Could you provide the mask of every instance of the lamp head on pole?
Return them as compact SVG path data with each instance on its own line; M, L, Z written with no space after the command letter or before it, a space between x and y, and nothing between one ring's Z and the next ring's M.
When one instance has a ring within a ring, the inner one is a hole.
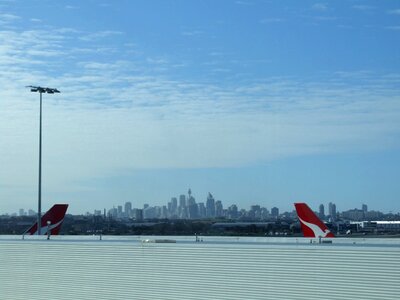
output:
M26 86L28 89L29 87L31 92L47 93L49 94L60 93L60 91L59 90L55 88L51 88L38 86Z

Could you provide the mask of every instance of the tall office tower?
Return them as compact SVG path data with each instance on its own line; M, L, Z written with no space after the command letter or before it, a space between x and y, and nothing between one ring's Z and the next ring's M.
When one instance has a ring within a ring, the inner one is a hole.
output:
M206 217L211 218L215 217L215 201L211 193L209 193L207 198L206 205Z
M117 216L118 218L122 217L123 210L122 205L119 205L117 209Z
M187 218L192 219L197 219L198 217L198 207L196 203L195 199L192 195L191 189L189 189L188 192L188 197L186 201L187 214Z
M147 208L143 209L143 218L146 219L152 219L156 218L156 207L152 207L148 206Z
M260 219L261 217L261 209L260 205L252 205L250 208L251 214L253 218Z
M117 208L114 207L108 211L108 216L112 218L117 218L118 216L118 212Z
M264 219L268 219L269 215L269 212L267 208L263 207L261 209L261 219L266 220Z
M334 221L336 220L336 205L334 203L330 202L329 205L329 214L333 222Z
M129 218L132 216L132 203L130 202L126 202L125 205L125 216Z
M178 206L177 203L177 199L176 197L172 197L171 200L171 212L170 210L171 215L175 215L177 214L177 210Z
M271 210L271 215L276 218L277 217L279 216L279 209L277 207L273 207Z
M191 196L187 198L186 205L189 206L194 205L196 204L195 199L193 196Z
M164 219L168 217L168 210L166 206L165 205L161 207L160 215L161 216L159 217Z
M143 210L141 209L135 209L137 208L133 209L133 216L136 221L142 221L143 219Z
M179 218L184 219L188 218L187 217L187 209L186 200L186 196L182 194L182 195L179 196L179 201L178 214Z
M167 205L168 216L171 216L172 214L172 202L168 202Z
M323 219L325 218L324 205L322 204L320 204L319 209L319 216L322 220Z
M186 196L182 194L182 195L179 196L179 206L180 208L185 207L186 207Z
M231 219L237 219L238 215L238 209L236 205L235 204L231 205L228 209L228 218Z
M204 203L202 202L201 202L197 204L198 206L198 217L201 218L205 218L206 216L206 208Z
M215 216L218 217L222 217L223 215L223 206L221 201L219 200L215 202Z
M368 206L366 204L362 204L362 209L364 213L367 213L368 211Z
M198 217L198 206L195 202L190 204L189 204L187 208L188 214L188 218L191 219L197 219Z

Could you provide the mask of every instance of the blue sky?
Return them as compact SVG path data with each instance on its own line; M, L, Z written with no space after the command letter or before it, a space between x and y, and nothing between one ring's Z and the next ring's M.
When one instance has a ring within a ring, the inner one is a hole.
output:
M392 1L43 1L0 1L0 213L14 212L21 208L36 208L37 194L38 118L38 96L23 87L27 85L40 85L60 88L62 94L44 96L43 143L43 208L49 207L55 202L70 202L70 212L78 213L111 207L130 200L136 208L144 204L161 205L191 188L198 202L205 201L208 191L227 206L234 203L246 209L253 203L292 211L292 202L305 201L315 208L321 203L336 202L339 211L368 204L370 209L399 212L400 144L400 3Z

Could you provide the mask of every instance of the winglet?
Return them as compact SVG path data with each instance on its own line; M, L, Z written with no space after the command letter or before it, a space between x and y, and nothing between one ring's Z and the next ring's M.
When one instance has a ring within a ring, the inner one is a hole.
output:
M327 237L331 238L335 237L334 235L309 207L306 203L294 203L298 217L300 221L302 230L304 237L316 238L323 237L321 238Z
M40 229L42 235L46 235L50 229L50 235L58 235L62 225L68 206L68 204L56 204L42 216L41 221L41 231ZM37 235L38 226L36 221L23 235ZM46 222L50 222L49 224Z

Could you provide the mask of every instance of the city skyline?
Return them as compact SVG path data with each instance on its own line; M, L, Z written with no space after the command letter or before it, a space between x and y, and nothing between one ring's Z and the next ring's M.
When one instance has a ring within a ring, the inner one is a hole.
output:
M247 219L267 219L276 217L285 214L293 214L295 210L293 206L291 210L282 210L278 207L275 207L254 203L248 207L241 207L234 203L226 206L222 200L216 200L210 191L205 200L200 200L193 196L191 188L189 188L187 194L171 197L169 202L159 205L155 205L151 203L145 203L141 208L130 201L124 203L114 204L112 208L96 208L81 215L88 214L118 218L149 219L196 219L217 218L238 219L242 218ZM321 219L326 220L335 221L339 213L361 219L368 216L376 219L385 214L378 209L369 210L368 205L364 203L359 207L355 207L345 210L341 210L337 208L335 203L329 202L328 205L321 203L318 207L312 208L318 215ZM17 213L5 214L0 211L0 215L27 216L36 216L36 210L20 208ZM399 214L399 212L389 212L395 214Z
M398 52L400 45L400 5L393 1L342 1L338 2L300 1L160 1L79 1L75 0L45 1L0 1L0 144L0 212L18 211L20 207L37 207L39 105L37 96L24 87L38 85L58 88L63 93L43 99L43 142L42 205L45 209L58 202L70 203L70 213L78 214L99 207L110 207L116 202L136 201L141 207L144 203L161 204L178 190L190 186L200 198L211 192L229 204L245 207L258 203L290 212L293 202L305 202L316 209L320 203L335 203L344 210L368 204L370 208L390 212L400 212L400 167L400 62Z

